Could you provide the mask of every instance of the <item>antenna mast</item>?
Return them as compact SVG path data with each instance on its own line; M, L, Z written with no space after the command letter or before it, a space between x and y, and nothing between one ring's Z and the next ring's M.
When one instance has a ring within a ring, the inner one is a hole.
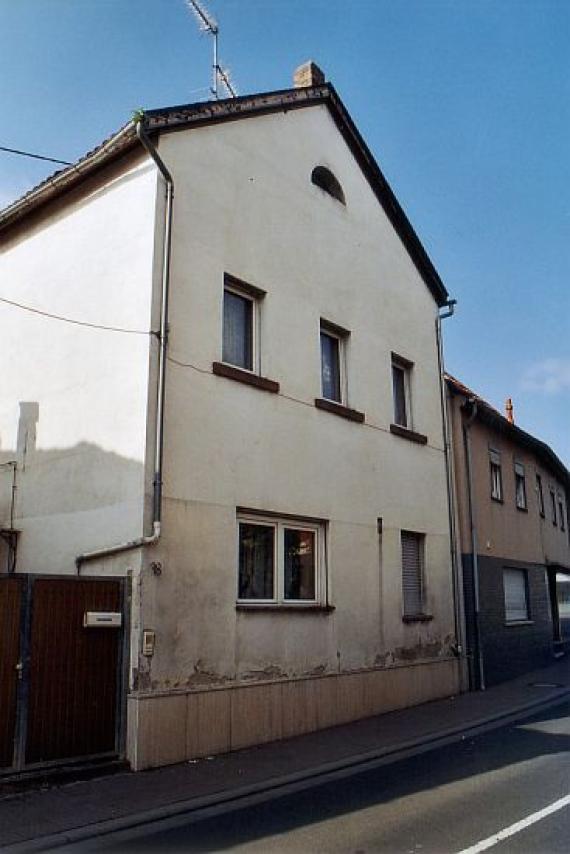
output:
M219 25L213 17L198 0L185 0L187 6L194 15L199 25L200 30L211 35L213 39L212 85L210 90L216 100L219 96L219 84L221 83L231 98L237 97L237 92L231 81L229 71L220 65L218 59L218 47Z

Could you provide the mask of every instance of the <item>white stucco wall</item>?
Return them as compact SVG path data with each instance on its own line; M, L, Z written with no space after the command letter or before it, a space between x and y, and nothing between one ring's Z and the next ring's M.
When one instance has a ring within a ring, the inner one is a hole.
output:
M156 169L142 154L99 175L62 202L57 202L2 237L0 260L0 296L44 312L94 324L139 330L142 334L107 331L67 323L0 303L0 362L3 366L0 417L1 459L18 459L16 515L15 526L21 530L17 570L24 572L75 573L74 557L80 552L110 545L142 534L150 335L151 292L155 227ZM7 516L6 490L2 491L1 515ZM136 555L127 555L127 563L138 559ZM0 469L0 477L6 482L9 476Z
M311 108L161 136L159 152L174 175L175 191L169 355L167 380L164 525L162 542L145 559L162 561L162 575L143 574L144 624L158 633L155 656L139 662L145 690L162 690L242 679L340 671L449 655L453 616L448 524L435 332L436 304L324 107ZM326 519L329 524L329 585L332 614L236 612L236 510L237 506ZM261 374L281 383L279 396L212 375L212 363L221 359L222 303L224 271L268 292L261 306ZM322 317L351 331L348 352L348 405L366 413L366 424L356 424L315 408L314 399L320 396L319 322ZM406 626L402 620L400 535L401 528L426 534L426 605L434 620ZM425 447L392 435L391 350L413 361L413 428L429 437ZM344 188L346 208L309 182L314 165L330 167ZM381 549L377 531L377 517L384 519Z

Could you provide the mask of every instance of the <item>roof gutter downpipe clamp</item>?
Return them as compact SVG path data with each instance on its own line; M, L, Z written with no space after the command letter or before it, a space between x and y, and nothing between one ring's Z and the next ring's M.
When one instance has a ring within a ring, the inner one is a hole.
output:
M79 575L83 563L112 556L131 550L156 544L161 537L162 514L163 457L164 439L165 383L167 354L168 330L168 312L174 185L172 176L162 160L153 144L143 129L144 114L137 117L135 121L135 129L137 137L156 165L166 184L166 194L161 285L160 330L157 337L159 345L157 391L155 425L155 451L153 489L153 527L151 535L78 555L74 561Z

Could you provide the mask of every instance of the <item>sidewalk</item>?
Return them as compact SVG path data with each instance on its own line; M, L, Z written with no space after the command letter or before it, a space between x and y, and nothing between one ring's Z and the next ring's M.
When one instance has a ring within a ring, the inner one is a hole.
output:
M264 800L286 792L390 762L460 739L466 730L497 726L508 721L510 716L536 711L570 696L570 660L565 658L557 663L481 693L472 693L432 702L322 731L221 756L138 773L124 772L101 778L67 784L46 790L30 791L0 799L0 846L15 851L41 850L130 828L145 822L162 820L208 808L231 808L237 799Z

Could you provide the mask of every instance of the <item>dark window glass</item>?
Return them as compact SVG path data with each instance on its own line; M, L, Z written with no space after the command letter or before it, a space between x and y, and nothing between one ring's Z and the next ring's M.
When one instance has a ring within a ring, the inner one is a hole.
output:
M540 516L544 517L545 513L543 492L541 476L537 474L536 479L537 490L539 511Z
M230 364L249 370L253 370L253 349L252 345L253 333L253 301L231 291L224 290L223 317L223 361Z
M392 369L394 408L394 415L395 423L403 427L407 427L406 395L406 382L405 369L393 363Z
M274 598L274 528L270 526L244 523L239 523L239 599L260 599L270 600Z
M288 600L315 600L315 532L285 528L284 533L284 598Z
M556 501L555 494L551 489L550 494L551 501L552 521L553 525L557 527L557 516Z
M566 530L565 529L564 514L564 509L563 504L561 500L559 500L558 504L559 512L560 526L562 531Z
M321 344L321 361L322 383L322 393L324 398L339 402L341 401L340 368L339 339L322 331L320 336Z

